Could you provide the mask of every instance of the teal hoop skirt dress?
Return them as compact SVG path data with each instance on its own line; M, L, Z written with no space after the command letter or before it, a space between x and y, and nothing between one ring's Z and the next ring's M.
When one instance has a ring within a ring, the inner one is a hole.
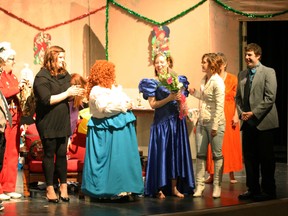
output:
M154 119L150 129L150 138L148 152L148 157L145 188L144 192L146 196L156 196L160 189L167 195L171 194L171 180L176 179L178 184L177 189L184 194L193 194L193 190L195 187L194 177L192 161L189 138L187 129L186 118L180 119L178 105L177 101L172 101L161 107L155 109ZM161 100L167 97L171 92L163 86L159 85L159 81L152 79L142 79L139 84L139 91L143 93L143 98L147 100L150 97L154 97L158 100ZM179 76L178 78L186 89L182 92L187 98L188 94L187 88L189 84L185 76Z
M135 195L139 194L143 194L144 186L142 175L142 170L140 158L138 150L138 145L134 123L136 119L134 115L130 110L126 112L121 112L110 117L100 118L91 117L88 123L86 142L86 151L83 172L82 184L81 188L84 194L97 198L117 198L122 193L130 193Z

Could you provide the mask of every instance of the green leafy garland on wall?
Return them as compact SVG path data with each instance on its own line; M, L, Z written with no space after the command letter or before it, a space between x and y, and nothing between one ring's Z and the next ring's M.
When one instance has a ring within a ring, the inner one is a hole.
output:
M141 15L127 8L126 8L122 5L113 0L108 0L107 3L109 3L109 2L118 7L119 7L127 12L132 15L136 16L136 17L146 21L147 22L156 25L160 26L162 25L166 25L184 16L190 12L191 11L195 9L199 6L203 4L203 3L207 1L208 0L201 0L200 2L193 6L189 8L177 15L167 20L162 22L158 22Z
M53 25L49 27L42 28L35 25L22 18L21 18L10 12L0 7L0 11L1 11L13 18L18 20L23 23L31 27L44 32L45 31L71 23L77 20L80 20L97 12L98 12L106 7L106 22L105 27L106 35L105 40L106 38L105 51L107 61L108 59L108 46L109 40L108 36L109 20L109 9L110 3L115 6L120 8L130 14L146 22L151 24L160 26L161 25L166 25L184 16L201 5L208 0L201 0L193 6L185 10L173 17L165 21L161 22L156 21L139 14L134 11L127 8L113 0L107 0L106 5L99 8L95 10L72 19L58 24ZM284 11L272 14L259 14L245 13L232 8L219 0L214 0L215 2L226 10L230 11L239 15L248 17L249 18L271 18L288 13L288 10L284 10Z
M225 9L233 12L237 14L251 18L271 18L288 13L288 10L287 10L280 12L272 14L263 14L261 15L257 14L245 13L234 9L226 5L220 1L218 0L214 0L214 1Z

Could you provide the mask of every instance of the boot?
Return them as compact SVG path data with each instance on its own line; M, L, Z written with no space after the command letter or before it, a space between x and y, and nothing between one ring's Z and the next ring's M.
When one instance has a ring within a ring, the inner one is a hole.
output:
M219 198L221 195L221 187L223 172L223 159L219 159L214 161L214 171L213 188L213 195L212 193L213 198Z
M205 176L206 160L200 159L197 158L196 163L196 190L193 195L193 197L201 197L205 188Z

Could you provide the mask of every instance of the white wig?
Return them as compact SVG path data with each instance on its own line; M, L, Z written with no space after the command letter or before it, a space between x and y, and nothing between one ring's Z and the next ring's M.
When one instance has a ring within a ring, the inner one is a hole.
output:
M0 57L6 62L9 57L16 55L16 53L11 47L10 43L8 42L0 42Z

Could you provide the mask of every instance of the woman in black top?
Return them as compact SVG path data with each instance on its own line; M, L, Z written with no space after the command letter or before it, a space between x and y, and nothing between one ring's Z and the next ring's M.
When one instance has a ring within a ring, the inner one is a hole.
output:
M36 100L36 126L42 142L44 153L43 162L42 164L47 186L46 191L47 201L56 203L59 202L53 187L54 179L59 179L60 183L60 200L68 202L69 200L67 189L67 162L66 158L68 137L71 135L69 108L68 101L71 96L82 95L84 94L84 89L82 89L78 86L70 86L71 75L66 71L65 54L65 50L58 46L52 46L46 50L44 58L43 66L36 76L34 82L33 88Z

